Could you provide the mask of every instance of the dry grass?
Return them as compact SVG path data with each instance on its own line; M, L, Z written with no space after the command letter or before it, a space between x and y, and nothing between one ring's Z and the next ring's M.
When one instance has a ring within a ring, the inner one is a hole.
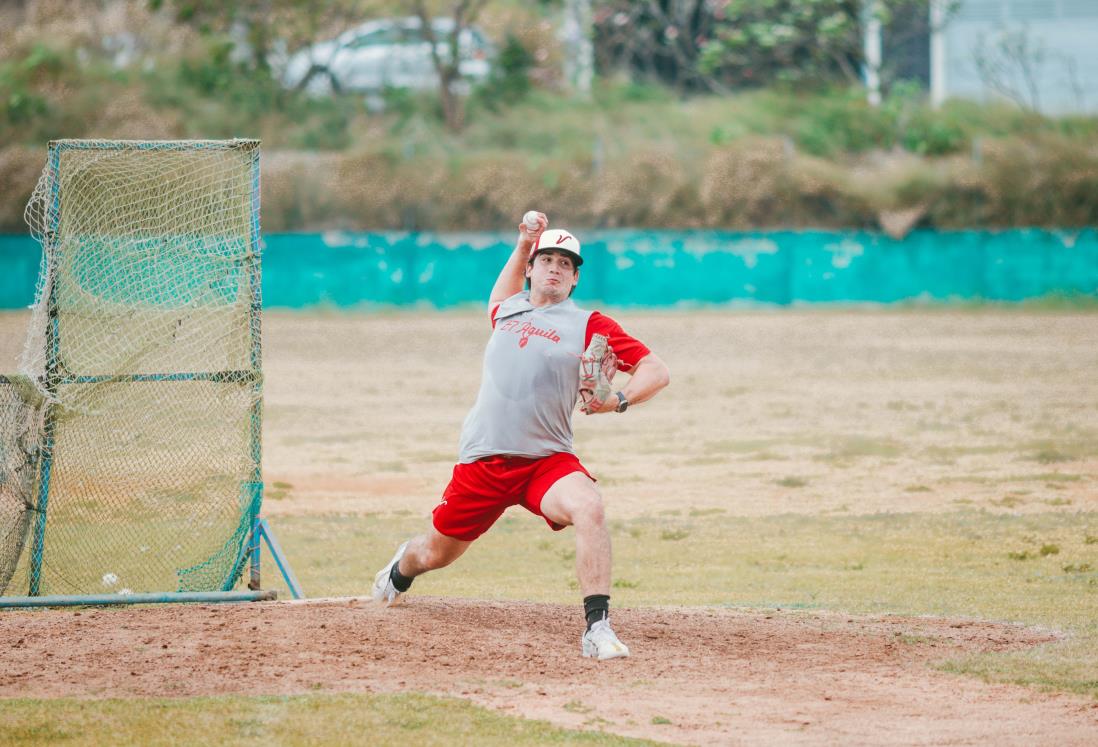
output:
M263 182L266 224L271 231L338 226L359 229L408 228L483 229L507 224L534 203L551 215L567 215L573 226L754 228L876 226L901 236L920 224L945 228L1049 225L1057 227L1084 227L1098 220L1093 195L1098 189L1098 154L1092 147L1051 139L1042 147L1010 140L988 145L980 165L961 157L931 159L891 154L823 159L801 153L781 138L746 136L727 145L702 145L667 137L647 142L634 131L630 151L614 156L596 133L589 133L584 149L556 147L533 155L517 147L470 148L461 140L439 136L443 146L411 147L412 157L398 156L412 146L389 142L358 154L326 156L295 155L301 167L291 174L272 167ZM283 179L309 174L289 185ZM318 201L327 207L311 213Z

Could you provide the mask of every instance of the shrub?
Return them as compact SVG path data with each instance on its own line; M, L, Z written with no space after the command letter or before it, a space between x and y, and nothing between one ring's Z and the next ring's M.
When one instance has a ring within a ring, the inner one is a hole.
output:
M534 57L514 34L508 33L506 40L492 68L489 78L476 90L474 99L476 103L492 111L521 100L529 93L531 88L530 71L534 63Z
M700 196L708 225L742 228L781 225L784 221L782 213L790 198L792 183L789 172L789 155L779 139L746 138L727 147L715 149L707 159L701 182Z
M0 232L24 233L27 229L23 219L23 209L29 199L45 161L45 149L16 145L0 149L0 195L4 195L4 199L0 201Z
M654 148L625 159L614 159L600 175L591 207L593 222L599 226L618 227L696 226L704 224L703 210L694 176L675 150L668 148Z
M36 132L47 122L53 111L53 107L44 89L56 83L64 73L66 62L61 54L41 43L35 45L22 56L0 64L0 133L4 140L22 139L19 135Z

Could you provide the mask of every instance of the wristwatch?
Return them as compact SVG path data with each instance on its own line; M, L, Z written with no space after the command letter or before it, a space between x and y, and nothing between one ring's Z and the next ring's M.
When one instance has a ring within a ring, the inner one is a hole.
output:
M617 391L616 395L619 401L617 406L614 411L618 413L624 413L627 409L629 405L629 400L625 396L622 391Z

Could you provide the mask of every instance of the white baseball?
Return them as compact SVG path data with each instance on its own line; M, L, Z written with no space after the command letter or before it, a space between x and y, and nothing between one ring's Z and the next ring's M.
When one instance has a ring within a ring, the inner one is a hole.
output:
M539 226L538 211L530 210L523 215L523 222L528 230L536 230Z
M119 579L117 575L113 573L107 573L102 576L102 584L107 587L112 586L117 583Z

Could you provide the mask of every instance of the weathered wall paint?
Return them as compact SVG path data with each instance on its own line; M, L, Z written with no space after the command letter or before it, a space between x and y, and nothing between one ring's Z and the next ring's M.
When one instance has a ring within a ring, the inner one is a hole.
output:
M870 232L781 231L764 232L616 230L579 232L585 259L576 298L620 306L669 306L683 304L859 302L887 303L911 299L1016 301L1053 293L1098 294L1098 231L1008 230L1004 231L914 232L901 241ZM512 236L495 233L441 234L417 233L330 233L266 235L263 262L263 294L266 307L307 308L320 305L344 308L420 304L441 308L483 302L512 247ZM27 236L0 236L0 308L21 308L32 302L40 252Z

